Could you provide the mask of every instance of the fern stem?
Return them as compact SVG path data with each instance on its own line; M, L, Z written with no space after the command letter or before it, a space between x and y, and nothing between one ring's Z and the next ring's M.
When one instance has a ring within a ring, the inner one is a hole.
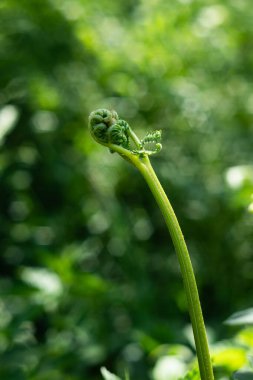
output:
M195 277L192 265L184 237L176 216L172 207L159 181L147 156L145 156L134 163L141 173L146 181L162 213L171 236L177 255L179 262L186 294L195 342L199 366L200 374L202 380L214 380L213 371L210 356L206 332Z
M190 316L192 324L201 378L203 380L214 380L213 372L204 322L194 273L187 247L178 221L171 205L150 163L148 156L158 152L161 148L160 140L161 136L161 132L159 131L149 134L141 142L125 121L120 119L115 111L111 111L104 109L99 109L90 113L89 120L89 125L90 131L95 140L101 144L107 146L111 152L116 152L129 162L136 166L143 176L151 190L160 208L171 236L178 258L182 275L187 298ZM155 149L148 151L144 148L145 142L155 143ZM129 143L129 139L133 142L137 149L131 150Z

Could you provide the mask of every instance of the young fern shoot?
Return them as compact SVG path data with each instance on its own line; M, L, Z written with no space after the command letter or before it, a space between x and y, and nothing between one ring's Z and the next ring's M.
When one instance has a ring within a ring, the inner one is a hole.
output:
M146 181L162 213L172 239L177 255L180 267L188 303L189 312L193 330L201 380L214 380L213 372L206 333L199 296L194 273L187 247L179 224L173 209L150 163L149 156L153 155L161 150L161 131L157 131L147 134L141 141L135 134L126 121L120 119L115 111L111 111L104 109L98 109L90 114L89 119L89 127L92 137L99 143L109 148L112 153L116 152L138 169ZM147 149L145 147L147 144L155 147Z

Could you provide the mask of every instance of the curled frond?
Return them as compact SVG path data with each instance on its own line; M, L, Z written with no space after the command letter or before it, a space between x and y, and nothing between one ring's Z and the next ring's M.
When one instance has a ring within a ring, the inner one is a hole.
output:
M137 137L125 120L119 119L118 114L114 111L110 111L106 109L99 109L92 112L89 117L89 128L92 135L96 141L104 145L108 146L111 152L117 151L123 155L129 154L138 155L141 157L154 154L160 151L162 146L160 143L161 137L161 131L150 132L141 140ZM149 144L147 143L155 144L154 149L145 149L145 144Z
M118 121L118 116L116 112L114 111L110 111L106 109L99 109L97 110L92 112L89 117L89 125L90 131L92 135L95 139L96 140L101 143L104 144L108 143L109 141L108 129Z
M141 143L144 145L148 143L159 143L161 140L161 131L159 130L158 130L151 132L147 133L145 137L141 140Z
M89 117L89 122L91 126L93 126L102 122L109 126L113 125L119 118L117 113L115 112L117 111L110 111L106 109L98 109L98 110L91 112L90 116Z
M158 153L162 148L162 144L160 143L161 139L161 131L159 130L155 130L157 131L150 132L141 140L141 144L143 148L143 150L146 154L151 155ZM153 149L148 149L148 151L145 147L146 144L155 144Z
M117 122L108 129L109 141L111 143L117 145L119 145L127 149L129 148L129 136L128 134L129 130L129 126L126 121L122 120L118 120Z
M156 143L155 145L155 149L150 152L150 155L155 154L161 151L162 147L162 144L160 143Z

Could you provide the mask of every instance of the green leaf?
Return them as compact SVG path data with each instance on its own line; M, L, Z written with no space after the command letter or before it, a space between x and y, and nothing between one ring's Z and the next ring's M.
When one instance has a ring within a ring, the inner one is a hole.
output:
M227 325L233 326L248 325L253 325L253 308L249 308L249 309L244 310L233 314L226 320L223 322Z
M104 379L105 380L122 380L119 377L114 374L110 372L104 367L103 366L100 370L102 375Z

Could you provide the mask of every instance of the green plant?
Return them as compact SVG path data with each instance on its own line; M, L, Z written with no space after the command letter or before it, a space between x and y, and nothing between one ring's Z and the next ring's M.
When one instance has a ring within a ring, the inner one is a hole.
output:
M106 369L107 368L103 367L100 369L101 373L101 374L104 380L121 380L121 378L120 378ZM124 380L129 380L129 376L127 372L126 371L124 378Z
M213 373L206 332L196 282L188 250L178 221L171 205L150 163L149 156L154 154L161 150L161 132L157 131L148 134L141 141L136 135L129 126L126 121L120 119L115 111L111 111L104 109L100 109L91 113L89 117L89 129L94 139L99 143L109 148L111 152L117 152L125 159L134 165L144 177L160 208L171 236L178 257L188 302L189 312L193 329L201 379L204 380L213 380ZM146 144L154 144L154 149L146 150Z

